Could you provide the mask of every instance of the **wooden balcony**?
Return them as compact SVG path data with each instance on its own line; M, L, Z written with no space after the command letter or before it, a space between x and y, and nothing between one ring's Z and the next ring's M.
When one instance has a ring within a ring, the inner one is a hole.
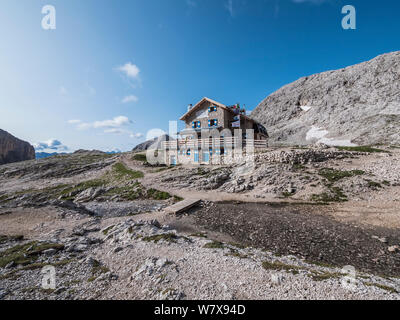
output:
M196 149L207 149L211 147L214 148L222 148L222 147L231 149L248 147L261 148L266 148L268 145L267 140L242 139L235 137L229 137L225 138L218 138L196 139L183 139L171 141L166 141L162 142L162 150L168 150L189 149L187 148Z

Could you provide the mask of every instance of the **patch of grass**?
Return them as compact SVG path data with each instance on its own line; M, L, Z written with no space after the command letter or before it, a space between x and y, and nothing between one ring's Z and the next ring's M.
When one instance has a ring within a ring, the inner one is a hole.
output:
M282 192L283 199L284 198L288 198L292 196L293 194L293 193L286 191L284 192Z
M342 277L342 274L338 273L325 272L323 273L315 273L311 275L311 278L315 281L323 281L325 280L338 278Z
M113 188L113 189L106 193L106 195L117 195L124 199L124 200L133 201L138 199L142 197L144 197L144 191L141 185L139 184L135 186L126 186Z
M303 268L296 266L283 263L279 261L272 262L266 261L265 260L262 264L263 268L267 270L271 270L282 271L290 272L294 274L297 274L299 271L300 270L304 269Z
M132 160L140 161L143 162L147 162L147 158L146 154L135 154L132 156Z
M21 268L20 270L33 270L40 269L46 266L50 265L55 267L62 266L66 265L73 261L73 259L67 259L53 263L46 262L40 263L35 263L27 265Z
M139 171L134 171L130 169L127 168L124 164L119 162L113 165L113 171L117 176L117 177L121 179L123 178L136 179L140 179L144 177L144 176L143 172Z
M303 165L301 164L293 164L292 168L295 170L302 170L307 168Z
M382 188L382 187L381 183L369 180L367 180L368 182L368 187L374 189L378 189Z
M207 234L203 233L193 233L195 234L191 234L188 236L192 237L207 238Z
M354 147L348 146L339 146L335 147L339 150L344 151L358 152L375 153L382 153L387 152L387 151L369 146L352 146Z
M65 286L77 285L81 283L82 281L78 279L74 280L72 280L64 283Z
M76 195L90 188L97 188L105 186L108 182L103 179L94 179L92 180L85 181L75 185L61 185L51 188L41 190L41 192L52 194L54 198L60 197L64 200L74 200L75 196Z
M314 194L311 196L311 200L317 202L321 203L340 202L344 202L348 201L348 198L339 187L330 187L328 192L324 192L320 194Z
M35 255L40 254L44 251L50 249L55 249L58 251L64 249L64 245L63 244L51 243L38 243L28 250L28 253L31 255Z
M165 234L158 235L143 237L142 240L148 242L153 242L157 243L161 240L164 240L168 242L176 242L176 241L178 238L176 234L172 233L169 233Z
M174 203L177 203L184 200L183 198L175 195L173 197Z
M1 275L0 276L0 280L4 280L8 279L15 280L18 278L17 271L19 270L15 270L11 271L5 274Z
M99 261L95 260L94 259L93 265L91 271L93 276L100 274L106 273L110 271L111 270L107 267L101 264Z
M152 188L147 190L147 197L151 199L158 200L166 200L172 197L171 196L168 192L166 192L161 191Z
M309 264L310 264L322 267L329 268L333 268L336 267L330 264L318 261L319 262L307 260L305 262Z
M25 238L24 237L23 235L9 236L4 235L0 235L0 244L7 243L5 242L17 241L21 241Z
M365 172L361 170L356 170L346 171L338 170L330 168L324 168L319 170L318 174L327 180L332 183L340 180L347 177L352 177L361 175L365 174Z
M240 259L243 259L248 258L248 255L244 254L242 254L236 250L232 249L230 249L230 253L227 253L226 256L231 256L236 257Z
M229 242L228 244L232 246L240 249L245 249L249 247L243 244Z
M61 244L51 243L46 243L30 242L25 244L19 245L9 248L4 251L0 252L0 267L4 267L11 262L17 265L21 265L25 266L34 263L37 259L40 254L44 251L50 249L62 250L65 246Z
M163 167L159 168L153 171L156 173L162 172L168 170L172 168L173 167Z
M0 202L7 202L8 198L9 200L9 195L5 195L7 194L3 195L0 195Z
M398 292L395 288L388 286L376 283L366 282L367 283L363 283L367 286L374 286L383 290L387 291L391 293L398 293Z
M225 245L221 242L217 241L214 241L210 242L204 245L203 248L216 249L224 249L225 247Z
M113 226L110 226L103 230L102 233L105 235L107 235L109 231L111 231L115 226L116 225L111 225Z

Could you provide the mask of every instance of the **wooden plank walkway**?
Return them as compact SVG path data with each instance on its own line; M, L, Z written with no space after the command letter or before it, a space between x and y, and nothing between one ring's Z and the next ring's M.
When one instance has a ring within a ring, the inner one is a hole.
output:
M176 214L183 212L191 208L199 203L200 203L201 200L199 199L186 199L184 200L179 202L173 205L166 208L165 210L167 213Z

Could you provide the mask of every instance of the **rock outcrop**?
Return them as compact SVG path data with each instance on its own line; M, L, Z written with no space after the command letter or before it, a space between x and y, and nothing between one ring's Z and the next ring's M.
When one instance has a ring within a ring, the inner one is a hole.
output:
M7 132L0 129L0 165L8 163L17 162L35 159L35 151L32 145L13 136Z
M348 145L353 144L362 145L383 143L384 144L400 144L400 51L381 55L370 61L335 71L330 71L305 77L283 87L263 100L252 113L251 117L263 124L267 129L270 135L271 143L306 144L317 142L333 145Z
M157 138L151 139L153 140L148 140L136 146L132 151L135 152L145 151L149 149L153 144L156 144L157 147L161 147L161 143L164 141L168 141L172 139L169 135L164 135Z

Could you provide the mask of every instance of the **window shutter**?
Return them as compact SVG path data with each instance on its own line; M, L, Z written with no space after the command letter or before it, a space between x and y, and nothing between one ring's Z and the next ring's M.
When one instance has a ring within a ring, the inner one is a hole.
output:
M208 120L208 127L212 126L211 125L211 120Z
M195 122L192 122L192 128L195 128Z

